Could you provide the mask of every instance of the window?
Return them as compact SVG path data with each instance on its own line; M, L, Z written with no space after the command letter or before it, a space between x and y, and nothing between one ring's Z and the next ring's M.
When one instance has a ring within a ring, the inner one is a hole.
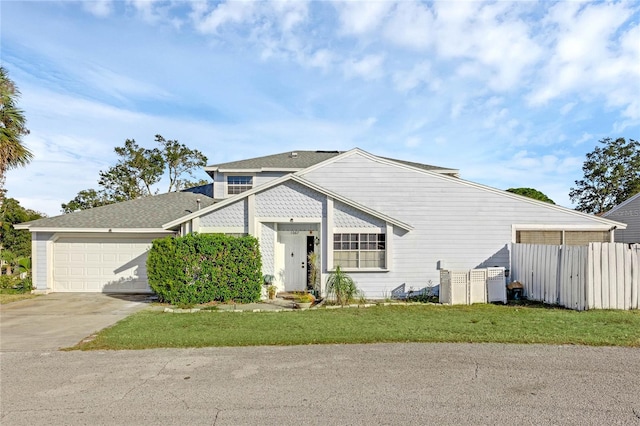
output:
M357 268L361 269L370 268L386 268L386 235L373 233L340 233L334 235L334 265L346 268Z
M551 245L586 245L590 242L610 242L610 235L609 231L582 231L542 230L535 230L527 231L523 230L521 231L516 231L516 243Z
M236 195L251 189L252 187L252 176L227 176L227 195Z

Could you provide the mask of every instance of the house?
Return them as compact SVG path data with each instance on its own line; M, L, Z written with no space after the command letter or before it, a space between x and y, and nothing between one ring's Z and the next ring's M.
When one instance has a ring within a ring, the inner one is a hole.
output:
M168 234L219 233L256 236L260 242L264 275L273 275L279 290L301 290L307 287L307 254L313 251L320 256L321 282L338 265L350 273L368 298L384 298L400 287L418 290L429 284L438 285L440 269L461 270L491 266L510 267L510 243L580 244L591 241L612 241L614 228L623 229L625 224L531 199L461 179L457 170L379 157L356 148L346 152L328 151L299 151L210 166L205 169L213 179L211 186L184 193L166 194L22 224L22 228L32 231L33 246L34 284L40 291L148 291L145 279L145 252L152 239Z
M625 243L640 243L640 192L610 210L603 215L603 217L623 223L627 225L626 229L622 229L620 228L615 230L615 241Z

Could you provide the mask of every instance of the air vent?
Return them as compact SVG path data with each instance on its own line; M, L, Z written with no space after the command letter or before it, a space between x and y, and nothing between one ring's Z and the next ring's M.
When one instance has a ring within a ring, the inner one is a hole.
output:
M298 153L296 152L291 152L290 157L291 158L296 158L298 157Z

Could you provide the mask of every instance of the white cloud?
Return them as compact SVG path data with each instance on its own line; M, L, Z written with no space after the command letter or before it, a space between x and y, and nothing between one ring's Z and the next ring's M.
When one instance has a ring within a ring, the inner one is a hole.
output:
M196 29L200 32L206 34L218 34L219 28L227 24L234 24L253 23L254 17L258 3L247 1L230 1L217 4L212 10L209 10L208 3L199 2L193 3L192 17Z
M368 55L358 60L353 59L346 62L344 66L345 75L349 77L357 76L367 80L373 80L381 77L383 74L382 66L385 58L381 55Z
M484 119L483 124L485 128L494 128L500 125L505 122L509 112L507 108L502 108L498 110L495 110L488 116Z
M438 54L445 58L464 60L459 71L459 75L486 81L490 88L497 91L511 90L522 85L533 72L534 65L539 61L542 54L541 49L533 39L530 26L519 16L529 10L520 3L503 2L493 3L471 2L436 2L434 6L436 15L436 47Z
M576 141L575 140L574 144L577 145L583 144L583 143L593 139L593 135L587 132L583 132L582 136Z
M427 86L432 91L438 91L441 86L442 82L435 74L429 61L424 61L414 65L412 69L405 71L396 71L393 75L393 81L396 89L402 92L407 92L423 84Z
M638 85L632 82L640 81L640 27L638 23L625 24L638 12L638 8L632 8L632 3L621 2L587 3L559 2L550 8L544 20L544 29L549 35L550 55L542 68L535 89L528 96L529 103L534 106L546 105L551 100L573 94L583 99L599 98L605 100L608 105L622 109L622 115L632 120L640 120L640 109L638 105Z
M113 8L113 0L93 0L91 1L81 1L83 9L88 12L97 17L103 18L107 17L112 14Z
M561 107L560 112L563 115L567 115L571 110L579 104L576 102L569 102L567 103Z
M117 97L123 100L134 98L159 99L167 99L172 95L165 90L153 84L135 79L123 74L105 68L95 64L86 64L79 78L87 82L88 86L102 88L102 90L110 95Z
M324 70L328 70L333 64L336 60L335 56L332 52L327 49L319 49L306 59L303 64L313 67L320 68Z
M380 26L394 5L392 1L347 1L343 2L336 2L334 4L339 14L339 18L341 25L340 29L341 33L359 35L370 33L376 31Z
M384 29L384 35L386 39L397 45L414 49L422 50L430 46L433 40L434 34L434 18L432 13L426 5L416 2L399 2L391 14L387 23Z
M300 0L281 0L268 3L273 9L283 31L285 32L289 32L293 30L298 26L306 21L308 17L308 2Z

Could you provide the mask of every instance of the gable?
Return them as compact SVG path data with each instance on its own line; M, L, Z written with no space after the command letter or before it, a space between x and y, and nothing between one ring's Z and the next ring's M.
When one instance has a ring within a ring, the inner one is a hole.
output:
M294 181L288 181L279 185L257 193L256 196L256 216L261 217L285 217L308 218L318 218L323 217L323 212L326 206L326 196L299 183Z
M335 228L353 229L353 228L377 230L382 230L385 226L385 222L381 220L345 204L340 202L334 202L334 214L333 219Z
M385 214L416 226L426 218L453 227L481 226L487 222L530 224L551 224L606 228L622 224L607 219L589 215L460 179L385 160L357 150L342 155L321 165L299 172L299 175L312 182Z
M640 193L639 193L615 207L604 215L606 218L620 222L621 222L627 225L626 229L615 229L615 238L617 242L634 243L640 243Z
M640 217L640 192L627 200L616 206L602 216L617 220L627 223L624 219L635 217Z
M364 214L388 223L409 232L414 227L392 217L376 211L367 206L359 204L337 193L333 192L295 175L287 175L256 188L246 191L206 208L184 216L163 225L164 229L176 229L195 220L209 215L213 212L225 209L244 199L243 215L249 217L249 199L253 199L257 209L252 213L262 217L313 218L326 217L326 202L327 198L340 202ZM231 217L231 213L224 213L224 217ZM240 214L238 210L236 217Z
M209 227L218 226L231 228L236 227L246 228L248 224L248 218L246 204L247 206L246 198L230 205L223 209L217 210L205 215L200 218L200 225L204 227Z

